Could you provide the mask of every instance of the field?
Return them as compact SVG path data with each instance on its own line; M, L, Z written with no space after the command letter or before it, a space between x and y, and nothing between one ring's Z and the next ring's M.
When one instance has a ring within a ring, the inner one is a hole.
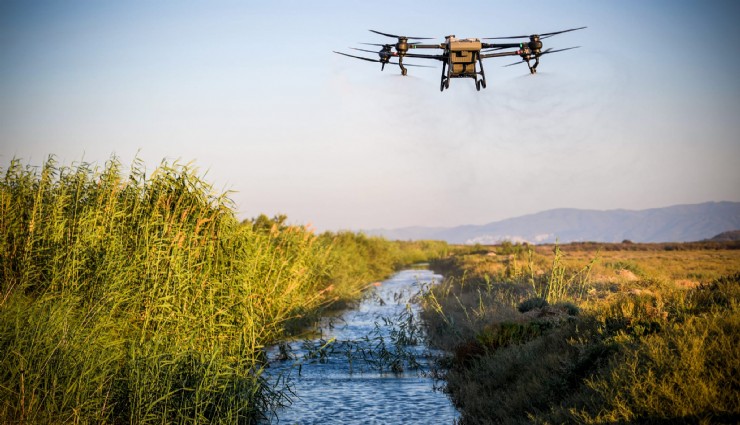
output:
M262 377L265 346L304 328L326 308L338 308L354 301L373 280L383 278L401 265L442 256L447 249L443 242L394 243L349 232L316 234L304 226L287 225L285 216L237 221L227 195L215 192L189 165L163 164L148 176L142 164L136 162L127 174L114 157L101 169L85 163L62 167L51 158L39 169L13 161L0 175L0 423L254 423L268 411L285 401L286 389L269 387Z
M432 264L449 278L424 298L424 316L432 343L450 352L440 371L451 397L461 411L463 424L514 423L736 423L740 415L740 307L740 246L737 242L678 244L572 244L560 246L528 246L507 244L493 247L476 247Z

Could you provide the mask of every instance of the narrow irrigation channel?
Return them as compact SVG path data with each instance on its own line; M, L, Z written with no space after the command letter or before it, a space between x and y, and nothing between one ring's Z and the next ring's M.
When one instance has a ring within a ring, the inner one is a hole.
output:
M269 350L270 366L267 371L268 379L277 386L288 385L293 393L291 404L274 412L268 424L378 423L387 424L427 424L431 423L452 424L458 415L447 396L435 387L435 381L429 374L433 354L426 345L418 321L418 308L412 300L425 286L435 284L441 280L441 276L424 269L403 270L379 284L357 307L336 317L327 317L322 321L317 339L290 342Z

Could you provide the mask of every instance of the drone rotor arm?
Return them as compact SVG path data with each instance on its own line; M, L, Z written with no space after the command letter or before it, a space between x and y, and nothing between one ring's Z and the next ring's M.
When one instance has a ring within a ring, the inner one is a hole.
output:
M517 52L500 52L498 53L492 53L480 54L480 58L482 59L498 57L516 56L520 54Z
M404 55L404 56L408 58L414 58L429 59L444 60L444 55L429 55L412 53L408 53Z

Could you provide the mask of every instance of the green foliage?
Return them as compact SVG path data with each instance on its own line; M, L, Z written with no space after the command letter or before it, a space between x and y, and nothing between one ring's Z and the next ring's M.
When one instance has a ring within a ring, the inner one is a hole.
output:
M253 423L271 407L284 402L284 391L267 387L261 377L264 347L284 337L287 324L313 314L336 300L357 297L370 278L378 279L389 273L411 251L402 246L351 234L317 236L302 226L287 226L285 216L261 217L243 224L236 221L230 201L200 179L191 165L163 164L148 176L138 161L124 177L119 161L113 157L102 170L85 163L70 167L60 166L51 157L39 170L13 160L0 179L0 423L120 422L143 423Z

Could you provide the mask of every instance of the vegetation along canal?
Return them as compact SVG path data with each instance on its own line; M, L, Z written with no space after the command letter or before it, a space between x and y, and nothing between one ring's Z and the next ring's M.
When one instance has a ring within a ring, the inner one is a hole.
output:
M452 423L459 415L446 395L434 387L434 379L429 376L432 354L420 331L417 306L412 300L425 286L438 283L442 278L427 269L403 270L377 285L355 309L344 312L339 316L325 318L320 325L318 337L312 340L288 342L270 351L271 366L266 372L274 385L289 385L294 395L290 405L275 412L270 420L272 424L355 423Z

